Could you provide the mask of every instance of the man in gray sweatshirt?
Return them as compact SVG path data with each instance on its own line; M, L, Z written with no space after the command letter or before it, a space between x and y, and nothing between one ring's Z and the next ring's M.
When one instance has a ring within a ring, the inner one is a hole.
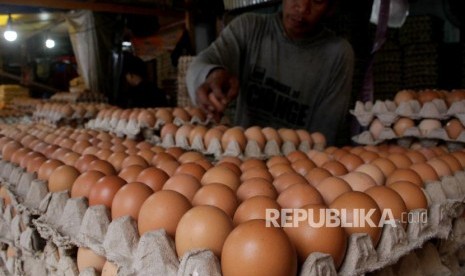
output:
M229 103L237 97L237 104L234 123L246 127L254 125L275 127L302 128L312 132L319 131L326 136L328 145L334 145L337 133L343 123L348 110L351 92L354 58L352 47L348 42L322 26L321 21L328 13L335 0L283 0L282 12L274 14L244 14L234 19L208 48L198 54L189 67L186 78L189 95L193 101L216 117L221 115Z

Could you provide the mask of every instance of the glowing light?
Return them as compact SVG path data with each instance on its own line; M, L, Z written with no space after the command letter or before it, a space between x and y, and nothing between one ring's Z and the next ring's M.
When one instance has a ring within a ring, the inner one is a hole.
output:
M55 41L52 39L48 38L45 43L46 47L50 49L55 47Z
M7 41L12 42L16 40L17 38L17 32L15 31L10 30L6 30L4 33L4 37Z

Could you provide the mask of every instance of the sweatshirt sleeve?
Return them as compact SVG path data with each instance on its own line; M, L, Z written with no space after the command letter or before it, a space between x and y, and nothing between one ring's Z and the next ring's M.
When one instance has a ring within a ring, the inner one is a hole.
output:
M239 70L242 58L243 60L242 53L246 47L245 43L250 26L254 26L251 20L253 19L253 15L249 14L245 14L236 18L222 31L220 35L212 44L197 55L191 63L187 71L186 78L186 82L189 95L193 103L196 104L196 90L204 81L211 70L218 67L222 67L239 77Z
M347 115L351 97L352 85L352 80L354 64L354 55L352 47L348 42L344 41L342 44L339 56L333 67L329 81L328 89L326 93L321 99L317 109L314 114L310 131L315 131L317 130L323 133L327 139L328 145L334 145L339 131L340 131Z

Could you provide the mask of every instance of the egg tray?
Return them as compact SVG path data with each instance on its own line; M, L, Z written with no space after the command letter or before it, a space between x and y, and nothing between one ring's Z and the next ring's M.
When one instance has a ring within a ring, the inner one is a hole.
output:
M120 137L134 138L138 136L141 136L150 141L166 122L161 119L157 119L154 125L152 126L142 123L137 120L133 119L128 120L124 119L114 118L116 117L110 118L107 117L103 118L97 117L97 118L90 120L86 123L85 128L103 131L113 133ZM185 125L183 124L209 125L213 124L212 120L208 117L206 120L202 120L198 117L194 115L189 122L185 121L178 117L174 118L172 123L178 126Z
M24 205L16 200L17 196L14 192L24 189L25 182L29 181L30 190L26 194L32 197L32 191L37 191L36 186L46 186L44 182L39 182L16 166L4 161L0 161L1 176L8 185L12 202L2 214L7 217L6 225L12 225L11 212L8 216L8 208L14 206L24 214L32 217L26 211L42 212L38 218L32 220L39 234L62 251L71 250L76 246L87 247L118 265L122 275L130 275L136 272L151 271L160 271L160 275L189 275L195 271L203 271L208 275L220 275L219 262L210 251L194 251L187 254L179 261L176 256L173 242L163 230L148 232L140 237L134 220L128 216L111 221L108 209L103 206L88 207L86 198L69 198L68 192L48 193L33 201L35 204ZM409 225L406 232L400 227L385 226L381 239L376 250L367 234L354 234L350 236L348 249L345 260L338 272L341 275L360 275L395 263L404 255L413 250L421 247L428 240L435 238L446 239L453 230L451 220L463 213L465 189L465 172L459 172L454 176L445 177L440 181L427 183L425 188L430 204L428 211L429 217L428 222L414 222ZM309 256L302 269L302 275L311 275L316 271L331 271L331 275L337 275L331 258L325 254L315 253ZM63 270L73 270L69 266ZM454 236L463 236L462 232ZM458 231L464 228L454 228Z
M395 141L399 145L409 148L414 142L419 142L422 146L427 147L436 146L440 144L444 144L452 151L465 148L465 129L456 139L452 139L448 136L446 131L443 127L431 130L430 132L424 135L421 132L417 126L405 130L404 134L401 136L396 135L394 131L391 127L386 127L381 130L378 139L375 139L370 131L366 130L357 135L352 136L352 141L361 145L378 145L387 142Z
M213 160L219 160L223 157L228 156L234 156L242 159L255 158L265 160L272 156L286 155L296 150L307 152L312 149L323 151L325 146L326 145L318 144L311 144L307 141L301 142L298 146L288 141L284 141L281 147L273 140L267 142L263 150L261 150L256 141L251 140L247 141L244 151L235 140L230 142L224 150L221 141L216 138L212 139L208 147L204 145L202 137L198 136L194 138L192 144L189 144L187 136L175 136L171 134L167 134L161 141L161 137L156 144L165 148L174 147L180 147L186 150L192 150L197 151L205 155L213 158Z
M386 100L384 101L378 100L374 103L369 101L364 103L360 101L356 101L354 108L350 110L350 113L355 116L360 125L366 127L377 117L384 126L390 126L395 123L398 118L403 117L410 118L414 120L427 119L432 119L445 120L454 117L458 118L464 126L465 124L465 100L455 102L448 108L444 100L440 99L434 99L433 101L427 102L422 105L416 100L407 101L397 105L391 100Z

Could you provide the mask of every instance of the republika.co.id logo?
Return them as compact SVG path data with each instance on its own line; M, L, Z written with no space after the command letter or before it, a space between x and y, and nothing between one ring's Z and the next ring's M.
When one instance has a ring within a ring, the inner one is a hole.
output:
M402 224L407 223L427 223L427 213L426 209L422 209L415 212L408 212L402 213L400 217L395 218L391 209L384 209L381 213L381 220L373 221L372 217L378 209L332 209L328 208L314 209L287 209L285 208L280 210L276 209L266 209L266 227L297 227L303 223L307 222L309 226L314 228L325 227L382 227L387 224L397 228L396 220Z

